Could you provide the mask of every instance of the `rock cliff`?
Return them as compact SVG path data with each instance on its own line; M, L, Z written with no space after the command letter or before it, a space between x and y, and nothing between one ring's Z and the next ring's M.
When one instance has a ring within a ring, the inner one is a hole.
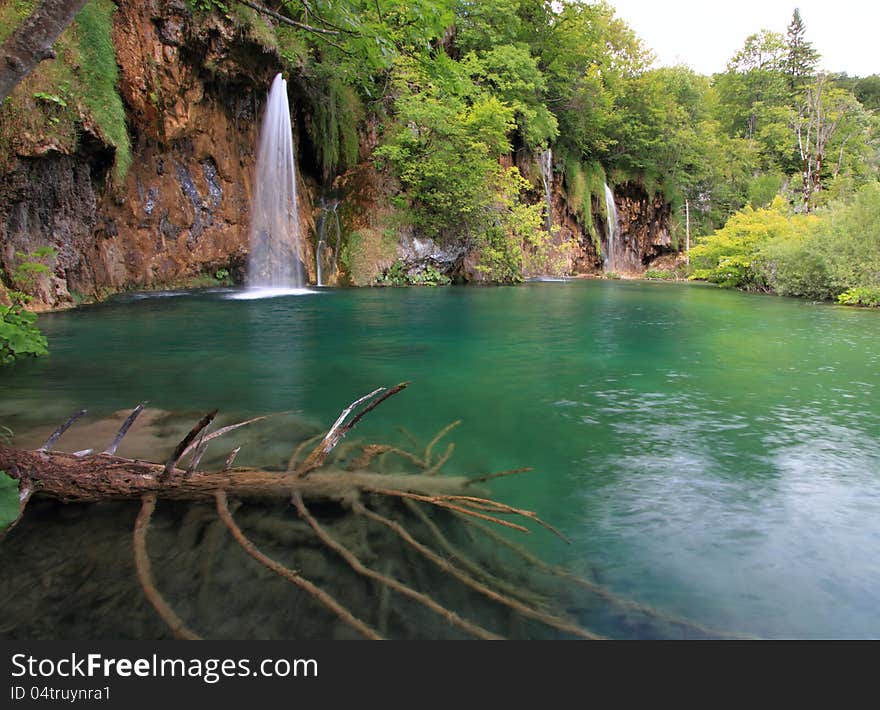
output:
M72 79L86 82L74 50L43 64L19 86L0 111L0 267L8 276L26 256L41 247L52 246L51 275L42 278L35 294L35 307L57 308L125 289L214 282L218 273L242 280L248 249L249 210L258 126L268 86L283 64L276 51L258 36L263 17L253 14L249 27L227 15L195 13L181 0L117 3L109 32L119 70L115 89L121 97L132 162L121 179L114 169L121 148L83 102L63 92L47 93L46 86L63 86L52 63L65 62ZM323 175L304 127L310 122L304 77L293 77L290 87L298 158L302 257L314 284L319 220L340 217L340 234L325 232L320 247L323 284L371 285L397 261L414 274L429 267L458 281L481 280L474 255L461 248L447 249L394 222L392 202L393 180L375 170L369 158L378 141L378 125L368 117L359 125L359 164L337 176ZM567 201L561 173L556 172L550 189L553 232L548 244L524 253L525 276L599 273L602 261L595 234L604 227L604 205L592 200L593 237ZM619 214L634 270L669 248L669 206L632 182L617 188ZM503 159L518 166L534 185L533 202L546 200L534 156L517 154ZM71 48L77 42L75 24L65 34Z

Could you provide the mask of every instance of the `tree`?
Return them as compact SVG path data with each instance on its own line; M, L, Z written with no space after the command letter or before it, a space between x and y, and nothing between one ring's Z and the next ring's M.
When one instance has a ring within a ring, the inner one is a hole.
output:
M810 42L805 41L805 26L798 8L795 8L791 22L788 26L786 38L787 50L783 63L783 68L788 80L790 90L793 92L799 89L809 77L813 75L820 56Z
M793 125L801 161L801 170L803 205L806 211L811 211L813 196L823 188L823 171L825 167L827 152L832 139L850 115L854 113L858 103L852 93L831 86L827 75L820 74L813 83L807 87L797 107L797 114Z
M784 37L778 33L764 30L747 37L743 47L728 63L727 71L719 76L716 82L720 100L719 118L731 134L753 139L760 129L767 110L786 104L788 97L783 70L786 46Z
M55 57L52 46L64 30L72 21L88 0L43 0L32 13L6 40L0 49L0 104L4 100L19 82L24 78L41 62Z

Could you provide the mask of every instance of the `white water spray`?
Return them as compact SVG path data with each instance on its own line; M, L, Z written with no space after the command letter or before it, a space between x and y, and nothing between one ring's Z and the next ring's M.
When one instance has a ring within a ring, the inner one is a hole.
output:
M318 234L316 250L316 268L317 286L323 286L323 259L324 253L327 249L327 232L329 215L332 214L335 230L334 250L332 251L333 259L331 266L333 270L337 268L341 238L341 230L338 212L339 200L326 201L321 199L321 214L317 227Z
M302 264L300 259L299 228L295 165L289 104L287 94L287 83L279 72L272 83L260 133L251 216L247 285L254 288L271 289L302 288L304 284Z
M541 152L540 156L542 173L542 177L545 194L545 206L546 213L545 222L547 231L550 232L552 225L552 198L553 162L552 149L548 148Z
M607 238L604 259L604 268L606 272L616 272L620 267L622 253L622 245L620 242L620 231L618 225L618 215L613 192L609 186L604 184L606 211L607 233Z

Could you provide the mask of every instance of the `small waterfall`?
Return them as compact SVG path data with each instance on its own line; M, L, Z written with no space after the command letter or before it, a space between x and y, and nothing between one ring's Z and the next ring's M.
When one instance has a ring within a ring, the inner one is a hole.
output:
M540 157L543 184L545 192L546 230L551 232L552 222L552 192L553 170L553 162L552 149L548 148L541 152Z
M615 272L621 267L622 245L620 242L620 233L618 222L618 215L613 192L609 186L604 184L606 211L607 233L607 239L604 257L604 270L607 272Z
M322 252L325 244L326 222L326 210L322 209L321 217L319 218L318 229L318 237L315 250L316 272L316 286L322 286Z
M256 174L252 203L247 286L259 288L301 288L304 284L302 264L300 259L299 228L295 164L290 113L287 92L287 83L279 73L272 82L261 128L257 155Z
M335 236L332 266L335 270L338 262L341 238L341 231L338 210L339 200L325 201L322 197L321 204L321 215L319 219L317 230L316 261L316 270L317 286L324 286L322 277L323 257L323 253L327 245L327 233L328 213L333 215L333 219L335 227Z

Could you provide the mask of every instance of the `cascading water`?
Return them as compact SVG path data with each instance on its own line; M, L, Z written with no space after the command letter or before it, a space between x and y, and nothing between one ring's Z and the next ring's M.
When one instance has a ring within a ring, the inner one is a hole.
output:
M327 242L327 231L328 213L333 215L335 227L335 236L333 258L332 266L335 268L338 263L339 251L341 239L341 231L338 213L339 200L332 200L328 202L322 199L321 204L321 214L318 224L318 235L316 249L316 277L318 286L323 286L323 255Z
M604 268L606 272L616 272L620 267L622 247L618 225L618 215L613 192L606 183L604 186L606 207L607 239L604 257Z
M547 232L551 231L552 223L552 196L553 164L552 149L548 148L540 153L543 184L545 192L545 210L546 214L545 221Z
M273 79L261 128L257 157L256 174L252 203L247 286L259 289L279 289L302 288L304 284L303 267L300 259L299 228L295 164L290 114L287 92L287 84L280 73Z

